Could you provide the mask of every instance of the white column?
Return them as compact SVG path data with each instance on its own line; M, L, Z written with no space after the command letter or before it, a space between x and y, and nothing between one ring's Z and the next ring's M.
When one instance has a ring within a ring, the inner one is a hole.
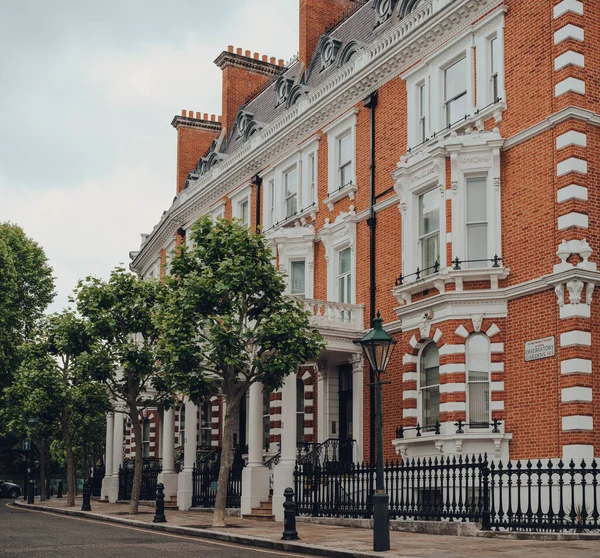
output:
M192 482L192 474L196 458L197 444L197 431L198 407L190 401L187 401L185 405L185 430L184 453L184 470L178 475L177 502L179 510L184 511L189 510L192 504L192 493L193 489Z
M321 443L327 440L328 436L327 437L328 428L327 430L328 421L326 400L327 402L327 371L326 364L320 362L318 365L318 379L317 402L318 415L317 434L317 442Z
M165 410L163 414L162 457L162 462L163 468L158 477L158 482L163 483L165 488L164 492L167 499L177 495L177 491L178 477L174 469L175 424L175 413L173 407L168 410Z
M297 388L297 375L294 373L287 377L284 384L282 394L282 417L281 452L280 463L275 467L273 489L273 510L276 521L284 521L283 504L285 500L283 494L285 489L289 487L294 488L294 472L296 461L297 433L297 410L296 406Z
M117 501L119 489L119 469L123 462L124 430L125 414L121 411L116 411L114 415L113 446L113 459L112 468L113 474L111 478L109 492L108 496L109 502L113 503Z
M114 413L110 411L107 415L105 459L105 475L102 481L101 498L103 500L108 500L109 494L110 479L113 473L113 454L114 450L113 446L114 438Z
M248 464L243 470L242 481L241 514L246 515L251 514L253 508L259 507L261 501L266 501L268 497L269 485L268 469L264 465L262 452L263 424L262 419L263 397L263 385L255 383L250 386L248 405L249 410L248 425Z
M354 462L363 462L363 439L364 411L363 407L364 401L364 379L363 375L364 365L364 357L360 354L354 354L351 360L353 370L352 379L352 388L353 438L355 441L353 455Z

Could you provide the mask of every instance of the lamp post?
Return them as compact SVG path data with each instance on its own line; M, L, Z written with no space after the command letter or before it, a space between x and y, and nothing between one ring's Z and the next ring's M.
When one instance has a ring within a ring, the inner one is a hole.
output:
M382 402L382 387L381 374L385 372L397 341L384 331L382 326L383 320L378 310L377 317L373 319L373 329L366 334L360 342L366 357L374 373L375 381L376 447L376 486L373 498L373 515L374 519L373 546L374 551L390 551L388 495L385 491L384 478L383 445Z

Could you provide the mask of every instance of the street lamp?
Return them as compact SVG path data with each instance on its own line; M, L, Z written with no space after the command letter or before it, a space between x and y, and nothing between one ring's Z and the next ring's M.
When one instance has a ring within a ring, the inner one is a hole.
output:
M367 359L375 376L375 383L376 443L376 488L373 497L373 515L374 519L373 546L374 551L390 551L388 495L385 491L384 478L383 447L382 402L382 389L381 374L385 372L390 360L397 341L384 331L382 326L383 320L378 310L377 316L373 321L373 329L366 334L360 342Z

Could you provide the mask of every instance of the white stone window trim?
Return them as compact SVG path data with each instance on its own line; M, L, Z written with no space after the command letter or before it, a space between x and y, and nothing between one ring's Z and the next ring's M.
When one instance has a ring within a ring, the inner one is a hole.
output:
M315 234L313 225L309 225L301 227L281 228L266 233L267 238L275 245L279 260L279 268L289 276L286 285L286 294L291 294L291 266L294 261L305 261L305 292L304 297L308 299L312 299L314 295L314 246Z
M246 200L248 203L248 226L250 226L251 220L251 212L252 208L251 199L251 194L252 188L250 183L249 183L233 193L228 196L231 201L232 205L232 217L236 219L242 219L241 210L242 205Z
M328 197L322 201L331 211L336 202L348 196L352 201L357 190L356 181L356 132L358 108L353 108L342 116L323 129L323 132L327 135L328 153ZM348 184L344 185L340 185L338 179L339 162L338 141L348 133L351 133L351 144L353 148L353 155L350 168L350 180Z
M461 260L469 260L467 241L467 183L470 178L486 177L486 214L488 231L487 236L487 257L491 259L496 255L502 257L501 205L501 179L500 150L504 142L496 130L489 133L481 133L475 131L469 135L459 136L455 135L445 142L446 149L450 154L451 167L452 259L457 257ZM491 262L481 262L481 265L462 265L461 273L449 271L458 281L457 288L462 288L462 280L481 280L478 273L463 273L474 271L478 268L483 268L486 278L490 270L494 289L498 288L497 279L503 275L503 267L493 269Z
M423 355L425 350L428 346L436 343L433 339L427 340L429 341L424 342L418 353L417 359L417 369L416 373L417 379L417 421L423 428L424 424L424 417L423 413L424 409L423 402L423 388L421 384L421 374L423 363ZM440 369L438 383L437 385L439 397L442 394L441 373ZM428 434L431 436L435 436L435 432L430 430L422 432L422 435ZM439 409L438 422L442 411L442 405L440 401ZM440 355L438 347L438 371L440 368L440 364L439 359ZM416 437L416 430L414 434Z
M475 37L477 84L477 108L481 110L495 101L493 97L493 88L491 80L491 41L495 38L498 42L498 46L500 57L500 67L498 70L498 97L502 100L506 100L505 83L505 74L504 70L505 66L504 51L504 28L505 26L504 17L499 18L495 18L479 29Z
M466 421L465 432L490 432L492 428L489 424L486 428L474 428L470 426L471 422L470 413L470 383L482 383L484 382L471 381L469 377L469 343L475 336L479 336L485 339L487 343L488 365L488 375L487 382L489 387L488 392L488 401L489 405L488 414L488 424L492 423L493 402L492 397L492 374L491 370L492 342L484 332L475 332L465 339L465 380L464 389L466 396Z
M398 170L393 173L395 181L395 188L400 200L399 208L402 215L402 274L406 276L401 287L395 289L410 293L418 292L428 288L434 287L446 270L447 252L446 232L447 228L446 217L446 162L445 151L437 149L430 154L419 153L412 161L403 157L398 165ZM433 189L437 189L440 196L440 211L439 222L440 272L418 280L414 274L418 268L422 269L420 247L417 240L419 236L419 196Z
M346 248L351 248L351 287L352 291L350 304L356 304L356 214L352 205L350 211L341 213L336 219L334 223L330 223L328 218L320 232L319 236L325 248L325 256L327 264L327 301L339 302L339 296L337 280L338 274L338 265L339 253Z
M225 214L226 201L222 199L222 201L212 207L210 211L211 216L214 222L219 217L223 218Z
M265 231L293 223L305 225L309 216L314 221L319 210L318 199L318 165L319 137L312 137L301 145L298 149L273 165L263 177L263 220ZM296 165L298 183L297 210L294 215L286 217L285 196L285 174L291 170ZM315 169L315 187L312 197L310 190L311 177L310 172L310 165L311 157L314 157ZM270 187L270 181L273 181L275 197L274 204L274 223L271 214L272 201Z

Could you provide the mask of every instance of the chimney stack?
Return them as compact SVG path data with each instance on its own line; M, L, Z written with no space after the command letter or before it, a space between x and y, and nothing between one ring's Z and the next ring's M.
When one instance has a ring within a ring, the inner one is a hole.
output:
M320 38L327 28L348 11L357 7L357 3L353 0L300 0L300 30L299 63L307 68L311 60Z
M246 50L244 54L241 48L234 49L230 44L227 50L222 52L214 62L223 71L222 102L223 126L228 136L236 117L239 109L245 102L251 94L268 83L273 77L283 71L283 67L278 65L274 57L269 63L266 56Z

